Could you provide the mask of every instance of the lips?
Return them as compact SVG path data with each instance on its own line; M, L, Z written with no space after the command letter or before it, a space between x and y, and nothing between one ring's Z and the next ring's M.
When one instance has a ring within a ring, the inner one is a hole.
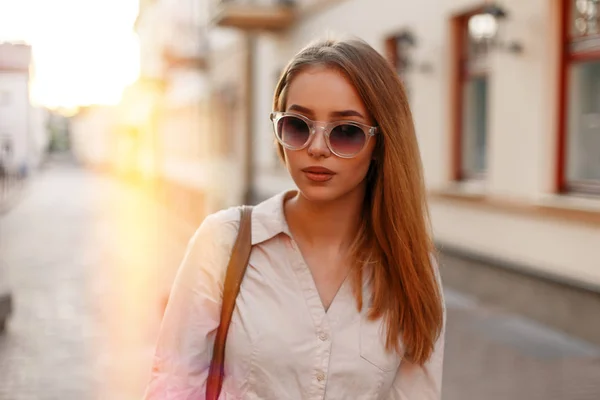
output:
M318 174L327 174L332 175L335 173L327 168L314 166L313 167L309 167L302 170L304 172Z
M334 172L326 168L322 167L312 166L314 167L310 167L302 169L306 177L310 180L314 182L325 182L331 180L335 174Z

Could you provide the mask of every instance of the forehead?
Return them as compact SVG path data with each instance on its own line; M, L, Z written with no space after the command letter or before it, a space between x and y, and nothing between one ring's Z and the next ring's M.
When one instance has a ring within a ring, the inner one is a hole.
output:
M345 74L334 68L322 66L314 66L306 69L300 72L294 77L289 85L287 92L286 107L288 107L292 104L300 105L318 112L326 112L353 109L367 115L367 110L357 91Z

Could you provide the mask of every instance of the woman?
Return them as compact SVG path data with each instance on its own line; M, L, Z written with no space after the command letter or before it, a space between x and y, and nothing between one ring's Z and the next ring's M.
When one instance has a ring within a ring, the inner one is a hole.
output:
M256 206L252 218L252 254L237 300L227 340L224 383L220 399L440 399L445 315L429 229L420 158L411 115L403 86L386 60L361 40L327 41L312 43L293 58L283 74L275 92L272 119L279 152L298 189L280 194ZM215 332L218 325L225 271L239 224L239 210L233 208L208 216L193 237L173 287L159 337L147 400L203 399Z

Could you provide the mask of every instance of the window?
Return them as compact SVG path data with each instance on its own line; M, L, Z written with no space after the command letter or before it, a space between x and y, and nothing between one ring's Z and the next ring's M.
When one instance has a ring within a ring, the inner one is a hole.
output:
M410 31L403 31L387 38L385 42L385 52L386 57L396 71L400 79L403 83L408 97L409 97L410 88L407 79L407 74L412 66L411 63L411 50L415 45L415 39Z
M454 18L452 25L453 51L454 56L452 81L453 133L453 180L474 180L484 178L487 168L488 96L489 87L488 78L489 46L488 42L475 40L469 32L469 23L479 10L474 11Z
M563 10L561 48L562 63L560 84L561 91L560 124L557 184L559 192L575 192L600 194L600 0L563 0Z

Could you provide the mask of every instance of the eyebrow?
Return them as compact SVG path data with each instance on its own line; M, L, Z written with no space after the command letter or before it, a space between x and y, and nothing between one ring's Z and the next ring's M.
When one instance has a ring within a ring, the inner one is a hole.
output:
M352 116L359 117L363 119L366 119L361 113L355 110L344 110L340 111L335 111L330 113L330 116L335 117L348 117ZM314 115L314 112L310 109L296 104L292 104L288 109L290 111L297 111L305 114Z

